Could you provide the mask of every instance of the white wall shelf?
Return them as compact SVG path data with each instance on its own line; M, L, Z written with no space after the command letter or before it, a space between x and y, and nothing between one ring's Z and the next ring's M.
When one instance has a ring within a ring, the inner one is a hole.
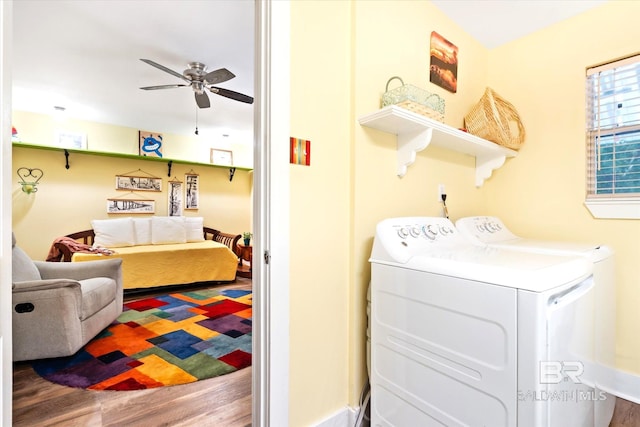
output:
M430 144L473 156L476 160L475 185L479 187L490 177L493 171L503 165L507 157L515 157L517 152L507 148L444 124L408 110L392 105L358 118L361 125L397 135L398 176L403 177L407 171L407 167L415 162L416 153L427 148Z

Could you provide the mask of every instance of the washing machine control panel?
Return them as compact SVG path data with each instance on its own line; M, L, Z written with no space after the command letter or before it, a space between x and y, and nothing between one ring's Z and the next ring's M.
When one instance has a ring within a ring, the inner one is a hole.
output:
M490 216L478 216L476 217L468 217L459 219L455 225L459 232L466 238L477 244L495 243L515 239L518 237L511 233L499 218Z
M372 254L372 259L400 262L405 262L413 256L426 251L448 248L457 245L469 245L459 233L452 222L446 218L436 217L403 217L401 218L391 218L380 222L377 227Z
M417 238L425 238L429 240L434 241L438 238L442 239L449 235L456 233L455 227L451 224L432 224L434 223L423 224L417 223L419 224L403 225L397 225L394 227L397 231L398 236L402 239Z

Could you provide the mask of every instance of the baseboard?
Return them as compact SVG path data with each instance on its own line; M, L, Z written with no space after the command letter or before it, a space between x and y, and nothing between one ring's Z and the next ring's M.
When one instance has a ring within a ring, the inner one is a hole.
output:
M357 408L345 407L322 421L316 424L315 423L315 427L351 427L354 425L357 413Z

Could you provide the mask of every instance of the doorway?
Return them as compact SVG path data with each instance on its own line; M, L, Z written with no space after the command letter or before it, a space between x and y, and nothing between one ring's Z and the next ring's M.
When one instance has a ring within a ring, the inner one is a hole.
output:
M253 426L288 425L288 234L288 158L285 144L271 144L271 141L286 140L288 136L289 106L288 87L289 3L256 0L256 99L254 157L254 250L256 254L254 268L254 327L258 332L254 335L253 402ZM1 44L1 69L2 99L0 121L2 132L2 154L0 184L2 191L0 214L1 227L0 278L3 284L0 288L0 337L2 360L0 397L2 401L1 419L3 424L11 425L12 372L11 351L11 289L9 285L11 265L11 199L12 187L11 172L12 166L10 137L12 32L12 1L0 2L0 18L2 23ZM271 99L269 93L279 93L278 100ZM277 384L269 378L278 378Z

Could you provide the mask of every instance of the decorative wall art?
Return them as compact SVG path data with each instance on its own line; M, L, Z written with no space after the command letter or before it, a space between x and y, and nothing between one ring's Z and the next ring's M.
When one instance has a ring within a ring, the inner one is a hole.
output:
M177 180L177 177L172 180L168 181L168 216L181 216L182 214L183 199L182 190L182 181Z
M162 151L163 139L162 134L148 132L146 131L139 131L139 155L143 156L156 157L163 157Z
M430 60L430 82L435 84L453 93L457 93L458 47L434 31L431 35Z
M199 207L199 175L191 171L185 175L185 210L197 210Z
M292 137L290 137L290 163L295 164L310 166L310 147L311 141Z
M127 190L131 191L135 190L142 191L153 191L158 192L162 191L162 178L155 176L140 169L136 171L130 172L116 176L116 190Z
M229 150L211 149L210 156L210 162L215 165L229 166L233 166L233 152Z
M146 199L132 192L124 197L111 198L107 199L107 213L112 214L146 214L155 213L155 201L150 199Z
M86 134L64 131L56 130L55 133L55 143L57 147L63 148L83 150L87 150L87 138Z

